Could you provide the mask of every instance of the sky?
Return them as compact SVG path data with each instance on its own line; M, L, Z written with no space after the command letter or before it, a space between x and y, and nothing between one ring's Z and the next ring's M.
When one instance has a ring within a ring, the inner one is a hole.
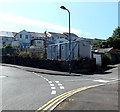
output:
M59 33L68 32L68 25L69 21L68 17L68 13L66 10L60 9L60 6L65 6L70 12L71 22L70 20L71 26L71 32L74 33L80 37L89 38L94 38L105 39L109 38L112 34L114 29L118 27L118 2L114 0L105 1L89 1L87 0L83 2L80 0L74 0L64 2L65 0L58 1L54 0L50 1L28 0L0 0L0 31L9 31L18 32L24 30L34 32L44 33L46 31Z

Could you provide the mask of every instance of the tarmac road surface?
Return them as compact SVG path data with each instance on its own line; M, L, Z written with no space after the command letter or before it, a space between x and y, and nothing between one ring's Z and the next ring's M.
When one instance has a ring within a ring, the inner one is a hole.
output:
M2 73L2 75L0 77L0 84L2 81L2 89L0 89L0 93L2 93L2 110L36 110L38 109L54 98L60 95L75 89L81 88L93 85L102 84L109 83L107 82L117 81L118 79L118 69L117 65L115 68L109 70L104 74L83 75L79 74L80 75L71 76L67 76L69 75L63 72L61 73L56 71L52 71L27 67L5 64L0 66L0 73Z

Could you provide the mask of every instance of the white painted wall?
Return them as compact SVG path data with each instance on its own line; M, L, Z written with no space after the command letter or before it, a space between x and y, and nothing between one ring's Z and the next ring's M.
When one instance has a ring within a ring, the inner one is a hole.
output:
M26 31L24 30L20 32L16 35L17 40L23 43L30 43L31 38L29 33ZM26 39L26 35L28 35L28 39ZM20 35L22 35L22 38L20 38Z
M101 54L94 54L93 52L93 58L97 59L96 60L96 65L98 66L102 66L102 59Z
M19 46L19 41L13 41L12 44L12 46Z

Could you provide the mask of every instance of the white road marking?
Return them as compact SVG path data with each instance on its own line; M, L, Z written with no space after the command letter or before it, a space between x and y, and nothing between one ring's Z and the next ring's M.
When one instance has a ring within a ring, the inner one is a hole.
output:
M101 82L109 82L111 81L103 80L94 80L92 81Z
M62 84L60 83L58 83L58 86L62 86Z
M42 75L41 77L43 77Z
M53 82L51 81L47 82L51 84Z
M65 89L64 86L60 86L60 89Z
M5 76L0 76L0 78L3 78L7 76Z
M47 78L46 81L49 81Z
M56 91L54 90L52 90L51 94L56 94Z
M51 89L57 89L55 87L51 87Z
M50 84L50 86L54 86L54 84Z
M61 89L65 89L63 85L58 81L55 81L59 87Z
M59 83L59 81L56 81L54 82Z
M38 73L32 72L36 75Z
M92 79L79 79L77 80L65 80L68 81L74 82L79 81L90 80Z

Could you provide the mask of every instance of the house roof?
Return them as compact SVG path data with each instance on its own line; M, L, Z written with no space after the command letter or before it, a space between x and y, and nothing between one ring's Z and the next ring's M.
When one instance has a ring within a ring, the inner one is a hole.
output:
M16 32L12 32L14 37L19 33Z
M67 36L63 34L59 33L52 32L48 32L50 33L52 37L58 37L63 38L67 38Z
M36 38L39 37L45 37L45 34L43 33L31 32L29 32L31 36Z
M68 37L69 35L70 34L67 32L62 33ZM70 33L72 36L78 37L76 34L72 33Z
M7 37L14 37L13 32L4 31L0 31L0 36Z

